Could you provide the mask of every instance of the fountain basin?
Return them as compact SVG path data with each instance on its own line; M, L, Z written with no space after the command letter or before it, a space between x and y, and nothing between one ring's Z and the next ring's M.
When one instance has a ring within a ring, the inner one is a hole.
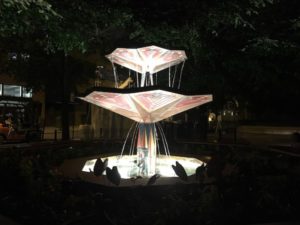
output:
M158 174L162 177L177 177L172 167L175 163L177 161L183 166L188 176L194 175L197 168L205 163L198 159L189 157L173 156L159 155L156 159L156 169L155 173ZM122 157L118 155L119 156L112 156L100 158L103 160L107 158L108 160L108 167L111 168L116 165L117 167L122 179L127 179L135 177L140 175L140 168L137 164L137 155L123 155ZM83 172L89 172L93 171L96 159L92 159L86 161L82 169ZM146 175L141 177L150 177Z

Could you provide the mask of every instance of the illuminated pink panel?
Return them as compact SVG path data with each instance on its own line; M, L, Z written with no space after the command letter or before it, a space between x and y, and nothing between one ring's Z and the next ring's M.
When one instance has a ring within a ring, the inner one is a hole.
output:
M127 98L123 95L116 93L105 93L103 94L95 92L90 95L90 96L93 100L97 102L101 102L104 106L108 108L115 107L117 104L118 108L121 108L130 111L132 111L132 106L128 103L131 103L125 99Z
M198 95L188 96L162 90L150 90L152 91L147 91L135 93L115 93L95 91L85 97L81 99L107 109L131 119L138 122L147 123L154 123L190 109L212 101L212 95Z
M152 74L160 71L174 65L181 63L187 59L185 52L180 50L170 50L154 46L146 47L135 49L118 48L110 54L106 56L111 62L115 63L140 73L144 73L148 72Z
M146 110L149 111L153 111L161 108L171 103L172 103L180 98L180 95L170 92L163 91L159 90L154 91L150 91L146 93L145 92L137 93L133 96L134 100L139 104Z
M168 118L169 117L188 110L193 108L204 104L212 101L212 95L198 95L194 96L185 96L185 97L180 99L180 101L176 103L169 108L165 108L165 110L159 115L162 117Z

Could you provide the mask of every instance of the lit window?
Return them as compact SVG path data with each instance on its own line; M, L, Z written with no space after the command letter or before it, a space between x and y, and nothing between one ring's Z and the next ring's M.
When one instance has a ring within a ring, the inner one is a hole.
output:
M27 89L24 87L23 86L23 90L22 94L23 92L23 97L27 98L31 98L32 96L32 89Z
M0 96L2 96L2 84L0 84Z
M21 86L11 85L4 85L3 90L3 95L7 96L20 97L21 97Z

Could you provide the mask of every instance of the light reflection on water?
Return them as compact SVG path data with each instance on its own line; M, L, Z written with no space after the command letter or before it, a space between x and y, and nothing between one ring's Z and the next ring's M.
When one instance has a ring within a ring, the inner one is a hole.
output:
M193 175L198 167L205 163L195 158L175 156L166 156L162 155L156 158L156 173L164 177L175 177L177 176L174 171L172 167L175 163L177 161L183 166L188 176ZM139 175L143 176L140 169L137 164L137 156L133 155L123 155L122 157L118 156L113 156L100 158L103 160L108 157L108 167L111 168L116 165L122 178L127 178L134 177ZM88 172L93 171L94 166L97 159L87 160L81 171ZM152 173L147 176L153 175ZM105 176L105 171L104 174Z

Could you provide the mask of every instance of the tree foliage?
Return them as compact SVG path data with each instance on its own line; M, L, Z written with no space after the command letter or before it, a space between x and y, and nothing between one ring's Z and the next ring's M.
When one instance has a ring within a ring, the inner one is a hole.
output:
M59 51L63 51L67 54L77 50L84 52L88 50L88 47L100 47L115 37L114 32L121 31L130 21L131 17L127 10L119 7L115 8L113 3L107 3L100 1L75 1L65 0L61 1L57 0L23 0L19 1L13 0L3 0L0 4L1 9L0 14L0 35L1 41L11 42L16 41L10 45L16 48L24 48L28 47L29 51L32 46L37 45L49 53L53 53ZM2 49L6 45L1 45Z
M299 95L296 85L299 81L299 71L295 66L299 60L299 5L298 1L272 0L254 0L236 1L191 1L187 2L173 1L165 1L162 10L157 8L157 4L153 2L137 10L141 13L134 14L140 16L135 20L140 22L137 30L131 34L131 38L138 38L147 43L156 43L171 48L181 48L187 51L188 59L183 87L189 89L200 90L213 93L219 109L226 99L235 96L242 102L247 102L253 106L252 110L263 111L277 110L279 112L285 111L293 106L290 99L295 102ZM151 19L143 21L144 15ZM171 5L173 10L164 10Z
M45 44L44 41L48 30L50 29L52 21L53 20L61 18L61 16L54 11L51 4L44 0L4 0L0 2L0 38L1 42L0 46L2 50L10 51L17 49L22 49L38 44Z
M252 109L258 111L264 110L269 111L276 109L279 113L285 110L293 111L293 104L299 96L299 90L296 86L300 78L298 66L299 60L299 48L300 8L297 0L261 0L199 1L193 0L186 2L175 0L141 2L137 0L125 1L116 0L112 1L31 0L16 1L12 0L1 1L0 28L1 49L9 51L29 52L33 55L36 48L39 54L43 51L50 55L60 54L71 55L76 51L90 53L97 49L102 56L118 47L139 47L152 44L171 49L182 49L186 51L189 58L184 70L183 88L213 93L216 105L219 109L227 98L236 97L241 103L248 102Z

